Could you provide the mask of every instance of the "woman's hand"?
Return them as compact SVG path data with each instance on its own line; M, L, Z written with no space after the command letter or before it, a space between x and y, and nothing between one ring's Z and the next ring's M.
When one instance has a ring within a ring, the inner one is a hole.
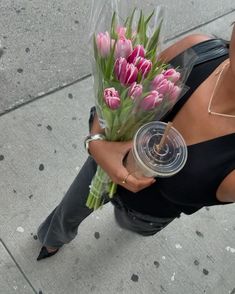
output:
M135 193L149 186L155 182L154 178L145 177L138 179L132 175L128 173L127 169L123 166L123 160L125 156L132 147L132 142L118 142L102 141L94 141L90 142L89 146L89 150L92 156L98 165L109 175L113 182L124 187L125 188ZM125 180L125 183L122 182Z

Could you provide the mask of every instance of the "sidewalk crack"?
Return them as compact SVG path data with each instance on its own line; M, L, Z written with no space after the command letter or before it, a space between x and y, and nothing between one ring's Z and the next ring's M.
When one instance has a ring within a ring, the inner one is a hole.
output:
M71 82L52 89L47 91L48 92L40 92L43 93L38 95L34 97L33 97L29 100L24 101L18 104L17 103L11 106L9 106L9 108L4 109L2 113L0 109L0 117L26 105L34 102L40 99L57 92L65 88L66 88L90 78L92 75L90 74L88 74Z
M26 281L35 294L38 294L38 292L32 284L26 275L23 270L14 257L2 239L0 239L0 242L9 255L12 260Z

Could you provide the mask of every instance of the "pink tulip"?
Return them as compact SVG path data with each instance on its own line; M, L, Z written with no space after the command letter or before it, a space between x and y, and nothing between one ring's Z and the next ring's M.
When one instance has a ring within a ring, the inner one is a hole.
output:
M120 99L118 91L115 90L115 88L106 88L104 91L104 99L106 104L110 109L114 110L120 107L121 100Z
M152 82L151 86L152 90L157 90L157 86L158 88L159 86L165 78L163 74L158 74L154 79Z
M124 85L129 85L136 81L138 73L138 69L132 64L128 64L128 62L126 66L126 71L125 75L121 76L120 78L120 82Z
M132 50L132 44L131 40L127 39L124 37L120 37L118 41L116 42L116 46L114 54L115 58L116 59L122 57L126 58L131 54Z
M137 45L132 52L128 58L128 62L131 63L133 63L135 59L139 57L143 57L144 59L145 55L145 50L143 46L141 45Z
M157 92L159 91L154 91L156 90L152 91L151 91L149 95L148 95L142 100L140 104L141 108L145 110L145 111L152 110L156 107L161 103L163 99L162 95Z
M125 37L125 36L127 29L126 27L118 26L116 30L117 33L119 38L124 37Z
M132 64L127 63L127 61L126 59L121 57L116 60L114 68L114 71L117 78L123 85L129 85L136 81L138 73L138 69Z
M128 96L129 96L134 100L141 96L143 91L143 86L141 84L137 84L135 81L131 86L128 92Z
M165 95L169 93L171 89L174 84L171 82L165 79L164 79L153 89L159 92L160 94Z
M175 70L176 69L171 68L169 69L164 72L163 73L164 77L174 83L178 81L180 78L180 73Z
M109 55L110 51L110 47L111 41L109 33L107 31L104 33L99 33L96 38L96 42L98 51L103 58L107 57Z
M134 60L134 63L138 69L141 73L143 77L146 77L150 70L151 70L152 66L152 62L150 60L140 57L139 57Z
M166 84L168 88L166 91L166 95L168 92L168 94L172 92L174 88L175 84L174 86L174 83L168 80L167 79L167 83Z
M122 57L118 58L115 62L114 69L115 75L118 80L120 80L121 76L124 76L126 72L127 62L127 60L125 58Z
M171 90L170 93L170 100L174 100L173 101L177 99L179 97L181 90L181 88L180 87L175 85Z

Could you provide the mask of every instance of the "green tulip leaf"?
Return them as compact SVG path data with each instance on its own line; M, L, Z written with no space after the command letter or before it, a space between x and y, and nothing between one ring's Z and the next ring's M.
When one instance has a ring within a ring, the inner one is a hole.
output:
M136 10L136 9L135 7L130 17L126 19L128 19L128 20L126 24L127 30L126 35L127 39L131 39L132 37L132 26L134 17Z
M161 29L162 23L163 20L162 19L158 27L155 31L152 36L149 40L147 46L147 50L150 51L155 48L157 48L158 44L158 41Z

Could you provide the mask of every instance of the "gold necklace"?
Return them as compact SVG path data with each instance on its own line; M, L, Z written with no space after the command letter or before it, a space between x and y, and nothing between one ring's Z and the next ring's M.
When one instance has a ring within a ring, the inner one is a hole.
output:
M208 108L208 114L220 116L225 117L235 118L235 115L224 114L222 113L215 112L211 110L211 106L214 96L215 92L217 89L218 84L220 80L225 68L229 63L230 62L228 62L224 64L217 79L217 80L212 93L209 101Z

